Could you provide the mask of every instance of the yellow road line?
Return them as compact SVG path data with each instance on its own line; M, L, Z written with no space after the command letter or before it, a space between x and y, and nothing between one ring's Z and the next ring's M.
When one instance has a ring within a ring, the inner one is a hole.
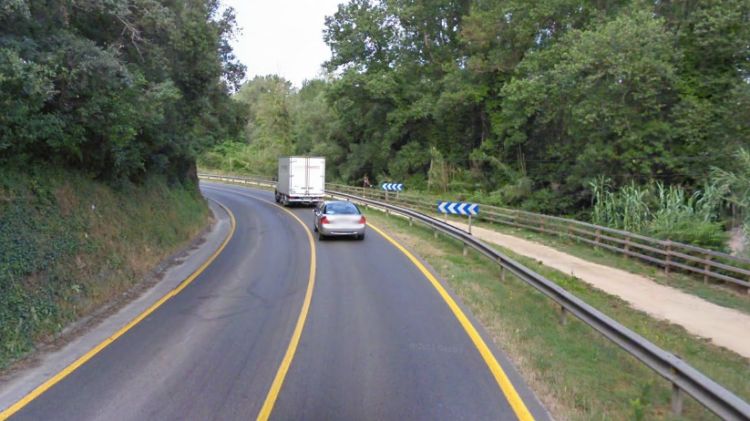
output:
M310 307L313 292L315 284L316 264L316 249L312 234L307 226L299 217L289 210L281 206L276 205L293 217L304 229L307 236L310 247L310 268L307 288L302 307L287 349L269 390L263 405L257 417L257 420L268 421L281 389L286 376L296 352ZM258 200L266 200L255 197Z
M249 194L240 193L235 190L227 190L231 193L251 198L271 204L286 212L298 222L303 228L307 236L310 248L310 268L307 288L303 302L293 333L286 351L256 420L263 421L268 420L282 388L284 380L294 358L309 311L313 292L315 284L316 264L316 248L313 236L306 224L296 215L288 209L269 200ZM221 191L228 192L224 190L211 186L205 186Z
M198 277L219 255L224 249L234 235L236 228L236 219L232 212L223 204L216 201L230 216L231 223L231 227L230 231L218 249L197 269L177 286L145 310L114 334L100 343L92 349L36 388L21 399L0 413L0 421L4 421L13 415L84 364L152 313L167 301L178 294Z
M403 253L422 273L430 282L444 300L468 335L479 352L519 420L524 421L530 421L534 419L510 380L493 354L471 322L441 284L421 262L403 246L383 231L369 223L370 228L374 230Z
M316 248L312 233L304 222L290 210L271 201L249 194L245 194L230 190L232 193L266 202L275 206L289 214L292 217L302 226L307 236L310 248L310 268L307 288L303 302L293 333L286 351L262 406L257 418L260 421L265 421L269 419L284 382L287 373L290 367L296 352L306 320L309 310L315 284L316 264Z

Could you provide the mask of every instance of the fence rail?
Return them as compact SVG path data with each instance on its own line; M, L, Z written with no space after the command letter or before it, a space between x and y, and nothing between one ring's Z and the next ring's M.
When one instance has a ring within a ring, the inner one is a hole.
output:
M682 393L685 392L706 408L725 420L750 420L750 405L676 356L666 351L587 304L563 288L489 246L468 233L438 219L415 210L385 201L381 192L375 192L368 189L363 195L351 193L351 187L346 186L348 191L335 188L342 186L328 185L327 194L386 209L417 221L474 249L498 264L502 269L511 273L519 279L533 287L561 306L563 313L568 312L604 336L671 383L673 388L672 399L672 409L675 414L680 414L682 410ZM274 184L271 180L241 177L200 174L201 178L232 183L257 185L268 188ZM402 195L398 200L406 201ZM426 205L421 201L419 206Z

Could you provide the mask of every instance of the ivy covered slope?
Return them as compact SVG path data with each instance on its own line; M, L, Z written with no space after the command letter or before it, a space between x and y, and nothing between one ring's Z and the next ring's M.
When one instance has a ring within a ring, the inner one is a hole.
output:
M205 227L209 213L205 202L194 184L167 184L163 176L151 176L140 185L116 189L73 171L42 169L24 172L0 169L0 368L33 348L34 344L58 332L68 323L110 301L143 279L158 263L194 238Z

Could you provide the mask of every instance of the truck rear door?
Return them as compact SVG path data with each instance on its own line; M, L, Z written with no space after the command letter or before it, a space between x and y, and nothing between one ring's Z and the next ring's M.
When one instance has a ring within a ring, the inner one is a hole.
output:
M296 157L294 158L290 158L289 169L290 188L289 195L292 196L303 196L307 194L307 166L306 162L307 158Z
M308 158L307 165L307 194L313 196L322 196L324 193L325 185L325 160L322 158Z

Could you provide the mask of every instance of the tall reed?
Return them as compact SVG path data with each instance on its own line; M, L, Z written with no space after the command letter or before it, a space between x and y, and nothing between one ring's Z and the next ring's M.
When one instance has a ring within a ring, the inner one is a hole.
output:
M641 186L631 183L613 191L611 181L604 177L600 177L590 183L593 198L592 209L592 223L677 241L686 242L708 247L723 249L727 237L719 218L723 199L726 194L726 188L716 183L705 185L703 189L689 194L684 187L673 185L667 186L660 182L654 182Z

